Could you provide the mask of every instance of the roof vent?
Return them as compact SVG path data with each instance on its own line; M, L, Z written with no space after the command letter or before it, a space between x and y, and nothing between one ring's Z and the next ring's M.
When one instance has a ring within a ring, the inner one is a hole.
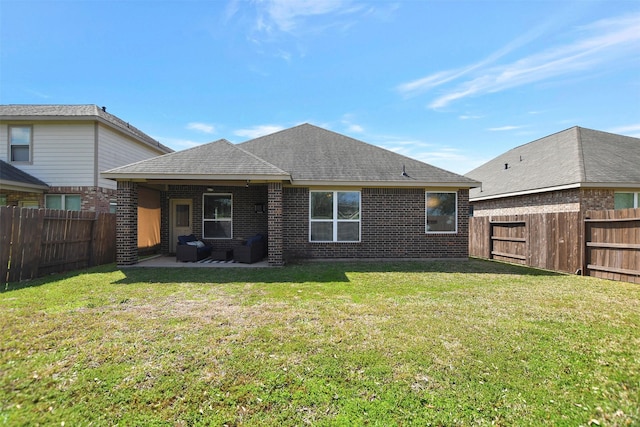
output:
M409 177L410 176L406 173L405 166L403 163L402 172L401 176L405 177Z
M504 168L505 170L509 169L509 164L507 163L504 164Z
M101 108L103 112L106 112L106 106L102 106Z

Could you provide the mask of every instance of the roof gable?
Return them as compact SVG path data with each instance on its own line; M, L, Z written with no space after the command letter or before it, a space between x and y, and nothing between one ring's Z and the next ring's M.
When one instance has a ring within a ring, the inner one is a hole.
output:
M288 178L287 173L224 139L210 143L148 159L142 161L103 172L104 177L134 176L159 178L190 179L261 179L274 176Z
M488 198L522 193L542 191L546 189L570 186L632 184L640 185L640 139L577 127L574 127L512 149L466 174L466 176L482 182L482 186L470 191L470 199Z
M298 126L242 143L240 147L290 173L294 181L349 182L378 182L419 185L420 183L441 184L449 184L453 183L472 186L476 184L473 180L396 153L310 124L303 124Z

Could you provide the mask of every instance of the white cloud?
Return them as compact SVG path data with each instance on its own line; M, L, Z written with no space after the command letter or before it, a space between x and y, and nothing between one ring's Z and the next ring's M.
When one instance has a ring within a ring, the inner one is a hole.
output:
M185 139L160 137L152 136L153 138L176 151L178 151L194 147L200 145L205 144L202 142L198 142L190 140Z
M474 115L468 114L466 115L460 115L458 118L461 120L472 120L484 118L480 115Z
M507 125L508 126L495 127L486 129L489 131L499 131L497 132L504 131L508 131L515 130L523 128L523 126L519 126Z
M640 44L640 14L633 14L599 21L577 29L578 38L572 43L552 47L520 58L508 64L492 65L496 61L536 37L542 31L536 30L518 39L481 61L460 69L437 72L417 80L399 85L398 90L406 97L457 81L454 85L429 103L429 107L435 109L444 107L455 101L463 98L497 92L558 77L591 70L595 73L602 72L602 66L620 65L626 59L636 57Z
M609 132L614 133L640 138L640 123L636 124L634 124L623 126L616 127L609 130Z
M261 136L267 135L286 129L282 126L278 125L260 125L245 129L240 129L233 132L235 135L252 139L257 138Z
M270 32L276 29L283 32L291 32L299 28L304 20L309 17L332 14L338 14L343 15L357 11L360 7L356 6L349 0L268 0L255 3L257 4L259 15L257 21L257 30Z
M197 122L192 122L187 124L186 128L189 130L194 130L205 133L210 134L212 134L216 132L216 130L214 126L209 124Z

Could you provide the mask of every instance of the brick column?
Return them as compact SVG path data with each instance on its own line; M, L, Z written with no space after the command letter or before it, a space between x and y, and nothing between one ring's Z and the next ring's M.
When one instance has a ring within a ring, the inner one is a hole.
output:
M138 234L137 229L138 217L137 213L138 209L138 184L131 181L118 181L117 186L116 235L116 260L118 266L124 266L136 264L138 261Z
M283 250L283 222L282 218L283 212L283 191L281 182L270 182L268 185L268 261L270 266L280 266L284 265Z

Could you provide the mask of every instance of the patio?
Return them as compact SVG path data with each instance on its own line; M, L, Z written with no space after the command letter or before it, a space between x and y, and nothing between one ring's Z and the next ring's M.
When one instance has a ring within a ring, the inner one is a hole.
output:
M261 261L250 264L230 261L215 261L208 259L202 260L198 262L181 262L177 261L175 256L170 256L158 255L143 259L142 259L136 264L130 267L154 267L173 268L177 267L188 268L264 268L269 266L267 258Z

